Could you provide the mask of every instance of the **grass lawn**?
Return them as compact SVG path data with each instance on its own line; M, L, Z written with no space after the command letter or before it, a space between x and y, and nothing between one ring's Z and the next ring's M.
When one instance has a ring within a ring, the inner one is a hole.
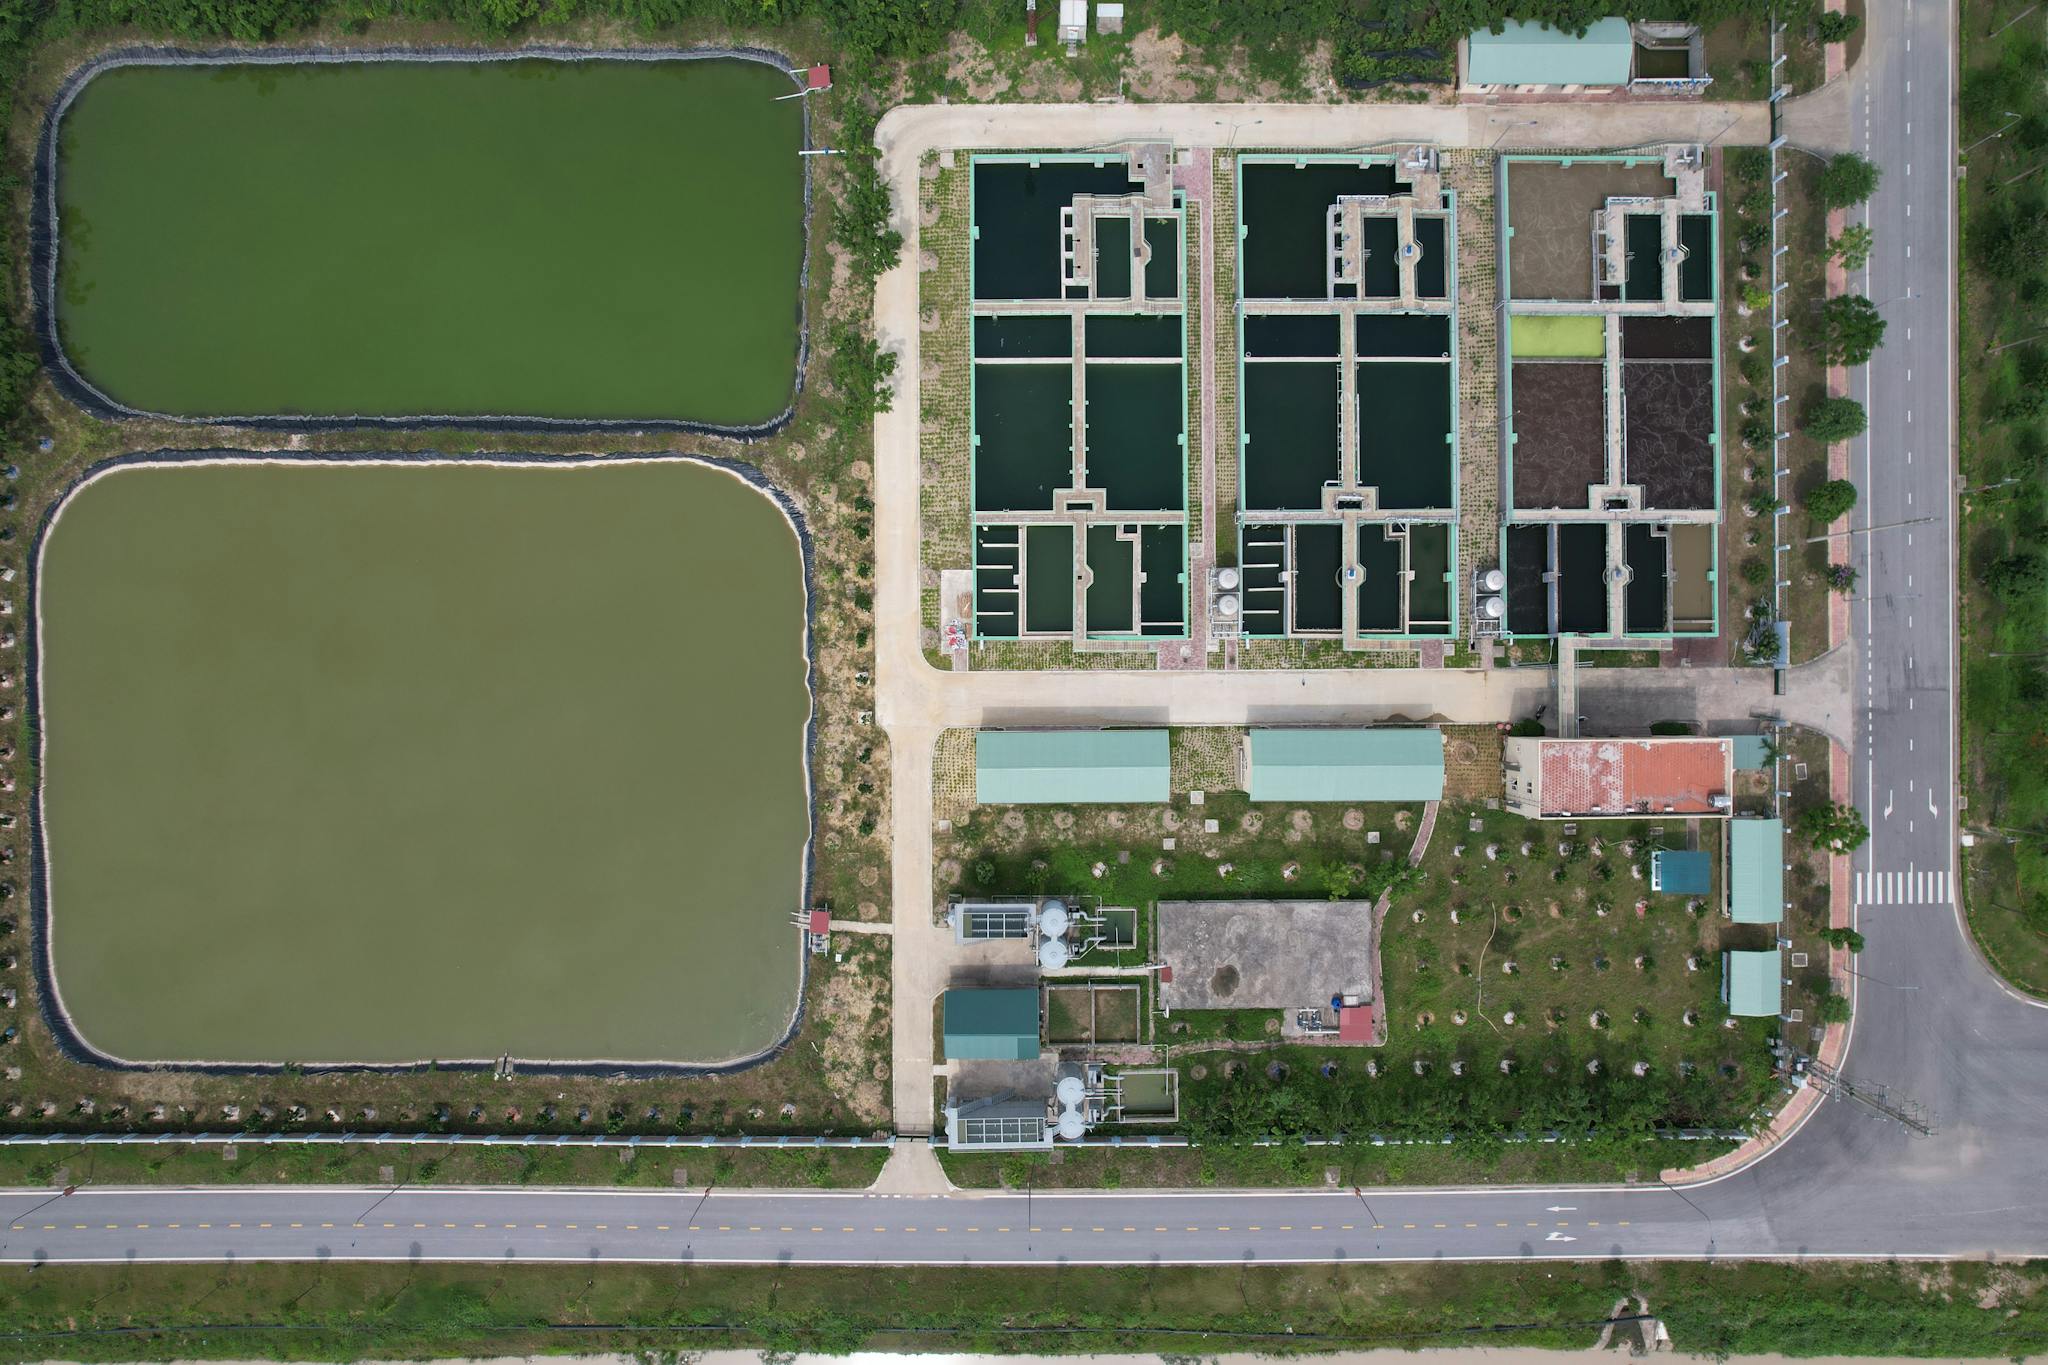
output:
M1091 990L1087 987L1062 987L1049 987L1046 998L1045 1038L1048 1043L1086 1043L1092 1041L1091 1012Z
M1787 178L1778 185L1778 205L1791 211L1779 226L1779 241L1790 249L1780 261L1781 277L1787 284L1783 314L1787 319L1783 389L1789 400L1772 417L1768 307L1741 314L1745 287L1769 288L1769 201L1766 176L1745 174L1742 155L1725 156L1723 251L1724 500L1728 506L1721 547L1724 635L1739 642L1745 628L1744 608L1755 599L1770 599L1772 566L1786 579L1782 610L1790 622L1794 661L1806 661L1826 651L1831 592L1827 581L1828 545L1806 541L1828 527L1813 523L1803 508L1803 495L1828 478L1827 447L1799 429L1803 414L1826 395L1826 367L1819 353L1819 313L1825 298L1826 226L1816 187L1821 161L1804 153L1786 152L1779 160ZM1749 514L1748 500L1772 492L1772 447L1751 448L1742 438L1746 422L1793 433L1775 449L1789 475L1776 485L1791 509L1774 524L1791 548L1782 560L1773 561L1773 519ZM1743 249L1745 233L1763 244Z
M723 1347L792 1351L1157 1352L1441 1346L1589 1348L1615 1303L1637 1294L1669 1327L1678 1350L1720 1355L1761 1352L2020 1357L2048 1345L2048 1269L2038 1263L1862 1265L1612 1262L1524 1265L1153 1266L1021 1269L811 1267L264 1264L10 1267L0 1272L0 1360L234 1358L335 1360L614 1352L658 1354Z
M2007 0L1972 0L1963 7L1963 112L1959 137L1972 147L1960 185L1964 248L1959 341L1961 466L1963 478L1960 579L1964 820L1975 841L1964 853L1964 897L1974 938L1998 971L2020 989L2048 996L2048 763L2048 672L2039 653L2048 623L2048 604L2038 583L1995 592L1985 587L1998 565L2040 559L2048 501L2040 476L2048 451L2048 432L2038 411L2028 417L2024 401L2048 382L2048 351L2039 344L2007 345L2048 331L2048 292L2040 266L2019 280L1986 262L1986 249L2011 223L2048 215L2048 198L2038 174L2009 185L2048 154L2048 96L2039 80L2048 16Z
M92 1185L155 1185L398 1184L444 1186L499 1184L694 1187L710 1184L739 1188L800 1186L861 1187L873 1182L887 1156L886 1148L775 1150L708 1148L642 1148L623 1161L621 1150L585 1147L488 1147L427 1144L413 1146L242 1144L232 1162L225 1159L224 1146L125 1146L66 1144L30 1147L0 1147L0 1186Z

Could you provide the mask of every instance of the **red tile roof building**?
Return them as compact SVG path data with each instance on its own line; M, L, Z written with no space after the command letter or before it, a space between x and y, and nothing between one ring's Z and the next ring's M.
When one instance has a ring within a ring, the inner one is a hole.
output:
M1729 816L1733 771L1733 745L1731 740L1673 736L1644 738L1509 738L1504 747L1504 774L1508 808L1526 816L1588 818L1659 815Z

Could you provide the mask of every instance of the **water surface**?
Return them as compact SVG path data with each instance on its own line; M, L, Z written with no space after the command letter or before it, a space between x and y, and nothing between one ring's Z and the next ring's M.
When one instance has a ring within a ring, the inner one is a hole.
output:
M766 496L719 469L670 463L571 467L248 465L130 466L76 492L47 538L39 586L52 945L58 990L78 1029L97 1048L130 1059L409 1061L428 1058L715 1060L751 1053L779 1039L795 1003L801 862L807 830L803 584L794 529Z
M60 126L59 320L65 348L83 375L120 404L173 415L501 415L761 423L781 413L794 391L802 233L801 113L787 76L758 62L716 59L658 62L608 60L120 67L91 78Z

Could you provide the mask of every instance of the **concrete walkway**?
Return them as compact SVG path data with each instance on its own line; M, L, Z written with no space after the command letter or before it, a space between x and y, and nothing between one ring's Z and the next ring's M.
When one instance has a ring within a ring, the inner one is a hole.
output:
M950 935L934 923L932 760L937 734L949 727L1045 724L1363 724L1393 720L1481 723L1517 719L1554 703L1550 674L1539 670L1439 670L938 672L922 653L920 486L919 169L926 156L944 149L1093 147L1135 140L1162 140L1197 149L1261 146L1335 150L1431 142L1442 146L1619 148L1668 142L1757 143L1769 138L1768 108L1761 103L1625 102L1546 105L1537 124L1525 107L1241 104L901 106L884 116L877 130L881 174L894 195L895 225L906 241L899 264L877 282L875 323L880 344L899 354L893 407L875 423L877 719L890 738L893 931L893 1102L899 1134L926 1135L933 1124L931 1003L945 987ZM1771 700L1768 674L1696 670L1585 670L1579 682L1589 730L1632 728L1639 713L1733 725ZM1848 734L1833 701L1801 690L1798 701L1840 738Z

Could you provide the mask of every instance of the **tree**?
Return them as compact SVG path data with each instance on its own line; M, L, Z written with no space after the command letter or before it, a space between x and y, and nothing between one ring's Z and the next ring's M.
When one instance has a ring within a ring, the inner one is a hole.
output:
M881 349L873 335L864 328L848 321L834 322L826 331L826 375L842 403L841 424L849 428L869 425L877 414L889 411L893 397L892 377L898 360L897 353Z
M2015 280L2035 275L2048 265L2048 217L2033 211L2010 211L1989 225L1983 239L1982 255L1991 274Z
M1846 1024L1851 1016L1851 1007L1846 997L1838 994L1830 994L1821 1000L1819 1008L1819 1019L1824 1024Z
M1874 231L1866 224L1846 225L1843 232L1830 239L1827 248L1830 255L1848 270L1859 269L1866 265L1874 244Z
M1987 566L1983 576L1985 584L1996 597L2009 603L2037 596L2048 588L2048 561L2037 551L2025 550L1996 559Z
M1865 946L1864 936L1854 929L1843 927L1831 927L1820 932L1819 937L1825 942L1833 946L1845 948L1853 954L1862 952Z
M1839 11L1824 11L1816 16L1816 35L1822 43L1844 42L1860 28L1861 16Z
M1887 324L1872 302L1863 295L1842 295L1828 299L1822 311L1822 349L1824 357L1830 363L1851 366L1865 364L1882 343Z
M1845 397L1830 397L1815 403L1806 413L1803 425L1808 435L1821 442L1831 444L1852 439L1867 430L1867 414L1860 403Z
M1862 815L1852 806L1831 801L1807 808L1798 815L1795 825L1797 833L1819 851L1834 853L1848 853L1861 846L1870 835Z
M1827 584L1832 590L1845 596L1853 593L1859 578L1859 571L1848 564L1829 564L1826 573Z
M1820 483L1805 495L1804 502L1808 512L1815 522L1825 525L1830 524L1846 514L1856 503L1858 494L1854 484L1843 478Z
M1879 184L1881 172L1875 164L1855 153L1845 153L1835 157L1823 168L1818 181L1818 190L1824 206L1829 209L1847 208L1869 199Z

